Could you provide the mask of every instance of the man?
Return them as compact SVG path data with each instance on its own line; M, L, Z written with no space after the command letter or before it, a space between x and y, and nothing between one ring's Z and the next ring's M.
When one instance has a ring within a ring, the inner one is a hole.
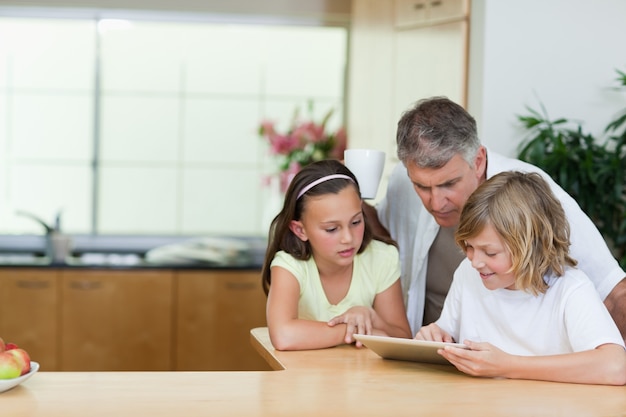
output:
M367 216L374 221L377 219L399 245L402 268L401 280L407 308L407 315L414 335L422 325L429 324L438 318L454 272L464 255L454 243L453 236L464 204L471 193L485 180L500 172L514 170L540 173L549 183L553 191L562 203L571 226L571 256L579 262L578 267L590 277L625 339L626 335L626 274L616 261L596 227L573 199L544 172L533 165L514 159L507 158L487 150L478 139L475 120L460 106L444 97L434 97L420 101L400 118L397 133L398 157L402 163L395 167L390 178L385 198L376 205L376 212Z

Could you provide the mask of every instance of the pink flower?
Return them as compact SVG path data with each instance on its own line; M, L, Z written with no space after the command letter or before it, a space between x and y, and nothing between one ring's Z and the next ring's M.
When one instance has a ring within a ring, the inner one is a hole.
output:
M288 189L290 183L298 172L299 172L302 167L298 162L292 161L287 169L287 170L280 172L280 188L283 193Z
M270 152L275 155L288 155L292 150L297 149L299 144L297 138L291 135L273 134L269 136L269 140L271 147Z
M298 125L293 129L292 135L299 139L300 144L304 145L307 143L317 143L325 140L324 126L316 124L312 122L305 122Z
M274 122L273 122L269 120L263 120L260 125L259 130L259 134L261 135L265 135L270 136L275 134Z
M293 117L291 127L286 133L277 133L274 121L264 120L260 123L258 130L259 135L268 141L270 154L278 157L278 177L280 184L280 189L285 192L294 176L299 172L302 167L312 162L324 159L343 159L343 154L346 147L347 138L345 129L341 128L332 134L325 132L327 122L334 111L329 111L319 123L309 120L298 120L299 111L297 109ZM308 106L312 115L312 105Z

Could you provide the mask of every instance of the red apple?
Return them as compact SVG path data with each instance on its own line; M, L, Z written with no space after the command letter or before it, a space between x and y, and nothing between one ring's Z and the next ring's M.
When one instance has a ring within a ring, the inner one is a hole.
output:
M10 342L9 342L5 344L5 350L10 350L18 348L18 345L14 343Z
M15 348L10 350L5 351L4 354L8 354L14 356L17 362L18 362L20 371L20 375L24 375L30 371L30 357L28 353L23 349L19 348Z
M0 380L5 379L10 379L18 377L21 375L21 365L16 356L13 354L6 352L2 352L0 355Z

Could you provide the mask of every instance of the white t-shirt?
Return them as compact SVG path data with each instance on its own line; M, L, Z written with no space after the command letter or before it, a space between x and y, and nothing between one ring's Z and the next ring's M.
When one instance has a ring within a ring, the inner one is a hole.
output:
M624 340L590 280L582 271L569 267L561 278L551 274L543 278L550 287L545 293L535 296L525 291L501 289L489 290L483 284L478 272L471 265L470 260L464 259L456 271L440 319L435 322L457 341L471 340L477 342L488 342L509 354L529 356L534 355L549 355L590 350L607 343L613 343L624 347Z
M423 319L428 253L439 229L434 217L426 210L416 193L403 165L399 163L394 169L390 178L385 198L376 205L380 222L385 226L399 246L402 272L401 279L409 323L414 334L421 328ZM570 255L578 261L578 267L590 278L603 301L611 291L626 275L617 262L596 227L575 201L543 171L535 166L516 159L508 158L487 150L487 178L491 178L498 173L508 171L537 172L548 182L552 191L562 204L570 225L571 233Z
M355 306L365 306L372 307L376 295L386 290L400 278L400 268L398 250L393 246L373 239L365 250L354 257L353 272L349 290L345 297L338 304L334 305L329 302L322 286L318 270L313 257L306 261L297 260L282 250L278 252L271 263L271 267L279 266L289 271L298 280L300 287L300 295L298 307L298 318L303 319L321 321L327 321Z

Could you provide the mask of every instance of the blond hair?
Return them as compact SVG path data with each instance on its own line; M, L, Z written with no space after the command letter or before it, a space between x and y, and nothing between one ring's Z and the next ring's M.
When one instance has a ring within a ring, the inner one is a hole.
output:
M577 262L569 255L570 239L570 227L560 202L553 194L547 182L538 173L526 173L510 171L498 174L486 181L472 194L463 208L458 229L455 234L455 241L465 252L467 248L466 241L480 233L487 224L491 225L501 237L511 256L512 266L510 270L516 277L516 288L537 295L547 290L547 285L542 277L551 271L558 276L563 276L566 266L576 266Z

